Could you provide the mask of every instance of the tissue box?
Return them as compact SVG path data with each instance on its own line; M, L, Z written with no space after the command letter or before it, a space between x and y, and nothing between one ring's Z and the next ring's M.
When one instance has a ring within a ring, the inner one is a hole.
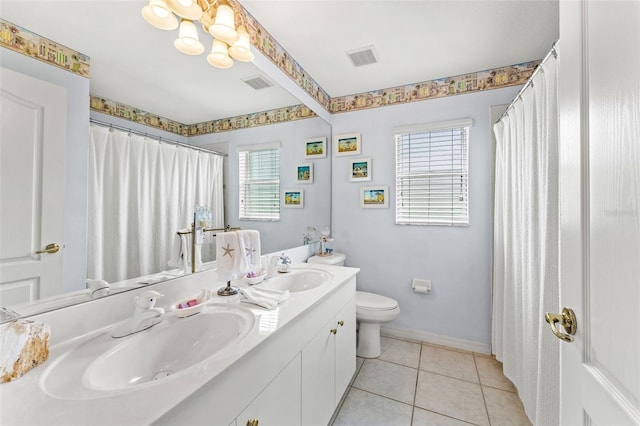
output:
M36 321L22 319L7 323L0 325L0 366L0 383L8 382L20 377L47 360L49 353L49 344L50 330L49 326L43 323Z

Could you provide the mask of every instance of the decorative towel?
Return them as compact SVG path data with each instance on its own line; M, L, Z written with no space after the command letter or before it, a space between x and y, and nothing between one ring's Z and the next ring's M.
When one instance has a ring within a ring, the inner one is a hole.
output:
M218 280L226 282L234 280L243 277L247 271L247 263L239 237L237 232L221 232L216 234L216 249L217 270Z
M173 267L180 268L184 269L186 263L188 265L189 261L188 256L189 234L182 234L176 233L171 247L171 256L168 262L167 261L168 265ZM186 229L182 229L177 232L184 232L186 233L190 231Z
M249 267L254 266L261 267L261 248L259 231L255 230L237 230L242 249Z
M289 297L289 290L282 291L278 290L258 287L254 287L242 288L239 290L242 297L241 301L257 305L267 309L272 309Z

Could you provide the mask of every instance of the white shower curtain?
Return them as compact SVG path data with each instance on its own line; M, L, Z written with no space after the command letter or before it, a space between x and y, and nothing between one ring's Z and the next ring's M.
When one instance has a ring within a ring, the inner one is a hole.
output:
M497 142L496 153L494 236L493 317L492 349L497 359L503 362L504 373L516 386L527 414L534 425L553 425L559 423L559 340L549 331L544 319L545 312L557 312L559 295L558 257L558 152L556 59L550 55L533 79L533 86L525 90L504 118L493 127Z
M213 214L212 227L223 227L223 158L219 156L125 132L92 124L89 154L89 171L88 276L113 282L171 269L167 264L177 231L182 228L188 228L193 219L194 205L207 205ZM215 252L215 244L203 245L203 257Z

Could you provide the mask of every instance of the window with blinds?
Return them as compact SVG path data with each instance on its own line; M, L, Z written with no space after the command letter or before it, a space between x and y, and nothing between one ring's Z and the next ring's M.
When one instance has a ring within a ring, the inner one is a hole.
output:
M279 220L280 208L280 151L279 146L263 146L239 151L239 220Z
M396 156L396 224L465 226L469 224L468 181L468 155L469 129L472 123L471 119L405 128L395 130Z

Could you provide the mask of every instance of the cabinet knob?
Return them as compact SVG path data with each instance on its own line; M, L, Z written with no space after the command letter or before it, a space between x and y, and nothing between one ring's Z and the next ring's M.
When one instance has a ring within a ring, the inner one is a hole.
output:
M249 419L246 424L248 426L259 426L259 420L257 419Z
M345 321L342 320L338 321L338 325L342 326L340 327L344 326L344 322Z
M337 330L338 329L334 328L330 330L331 333L335 335L336 333L337 335Z

